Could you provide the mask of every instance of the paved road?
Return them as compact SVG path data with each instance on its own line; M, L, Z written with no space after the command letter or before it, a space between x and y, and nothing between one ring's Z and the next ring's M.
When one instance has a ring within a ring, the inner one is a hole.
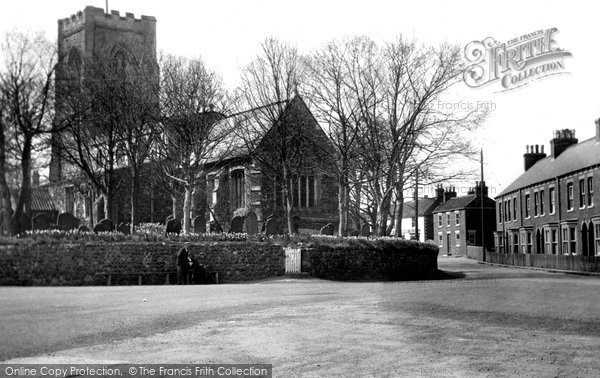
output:
M273 363L275 376L379 376L454 375L458 376L535 375L600 376L600 278L486 266L464 258L439 258L439 268L457 278L437 281L345 283L312 279L302 280L283 279L247 284L178 287L170 286L0 288L0 359L15 362L255 363Z

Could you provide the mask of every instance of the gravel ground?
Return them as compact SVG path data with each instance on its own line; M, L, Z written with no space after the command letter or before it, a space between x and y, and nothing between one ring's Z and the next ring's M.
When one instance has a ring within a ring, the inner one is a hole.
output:
M199 286L169 286L0 288L0 360L16 363L272 363L275 376L552 376L600 376L600 278L487 266L462 258L439 258L439 267L455 279L431 281L346 283L311 279L279 279L247 284Z

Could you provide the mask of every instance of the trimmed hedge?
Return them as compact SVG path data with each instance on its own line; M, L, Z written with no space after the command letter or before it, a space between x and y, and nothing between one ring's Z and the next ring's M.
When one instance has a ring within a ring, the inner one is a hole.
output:
M377 280L389 281L423 279L434 278L437 273L437 263L438 249L436 245L400 240L375 240L351 242L346 245L330 245L315 243L302 248L303 271L309 272L311 276L327 279L350 281Z

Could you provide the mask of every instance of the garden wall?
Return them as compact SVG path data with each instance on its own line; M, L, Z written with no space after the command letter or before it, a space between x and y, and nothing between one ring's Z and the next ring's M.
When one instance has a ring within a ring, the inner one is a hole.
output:
M568 255L556 255L511 253L510 254L490 252L486 252L486 262L491 263L529 267L564 270L568 271L587 272L600 272L600 258L592 256L591 257L579 255L574 256Z
M109 275L112 284L164 284L168 277L171 283L175 282L176 254L182 243L145 243L141 242L123 243L62 243L0 245L0 285L103 285L107 284ZM190 253L211 273L219 273L219 282L234 282L261 279L284 274L285 254L280 246L257 242L201 242L191 244Z
M357 239L345 245L311 245L302 248L302 271L307 272L312 276L326 279L341 280L399 280L426 279L435 277L437 273L437 265L438 249L435 245L401 240L377 241L367 241L363 239Z

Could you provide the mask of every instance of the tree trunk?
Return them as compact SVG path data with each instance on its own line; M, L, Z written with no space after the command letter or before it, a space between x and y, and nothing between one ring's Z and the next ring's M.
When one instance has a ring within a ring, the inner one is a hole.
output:
M171 194L172 206L172 217L175 219L177 219L177 210L178 202L177 197L175 194Z
M192 186L188 185L185 185L185 190L183 208L183 233L187 235L190 231L190 217L192 197Z
M376 230L376 236L387 236L387 223L388 217L391 201L391 197L388 192L387 196L386 194L377 205Z
M2 233L10 235L14 234L15 232L12 222L12 204L10 190L6 180L6 143L3 124L0 133L0 178L1 208L3 217L0 221L2 222Z
M398 193L397 191L396 206L394 215L396 227L394 231L394 235L393 236L397 237L401 236L401 232L403 213L403 208L404 198L403 194L402 189L399 189Z
M20 233L24 231L24 226L20 222L22 217L29 209L31 197L31 179L30 175L31 165L32 137L28 135L25 135L21 157L21 167L22 181L18 199L13 217L13 225L15 228L16 233Z
M286 215L288 231L288 234L291 235L294 233L294 228L292 212L293 208L293 197L292 195L294 186L292 178L288 178L289 172L285 166L283 169L284 190L286 201Z
M347 223L348 215L349 199L348 195L349 193L347 181L343 176L339 181L338 196L339 225L338 230L338 236L347 236Z
M139 172L137 168L132 168L131 171L132 175L131 194L130 202L131 206L130 231L131 234L135 233L135 226L137 226L139 222L139 213L138 215L139 205Z

